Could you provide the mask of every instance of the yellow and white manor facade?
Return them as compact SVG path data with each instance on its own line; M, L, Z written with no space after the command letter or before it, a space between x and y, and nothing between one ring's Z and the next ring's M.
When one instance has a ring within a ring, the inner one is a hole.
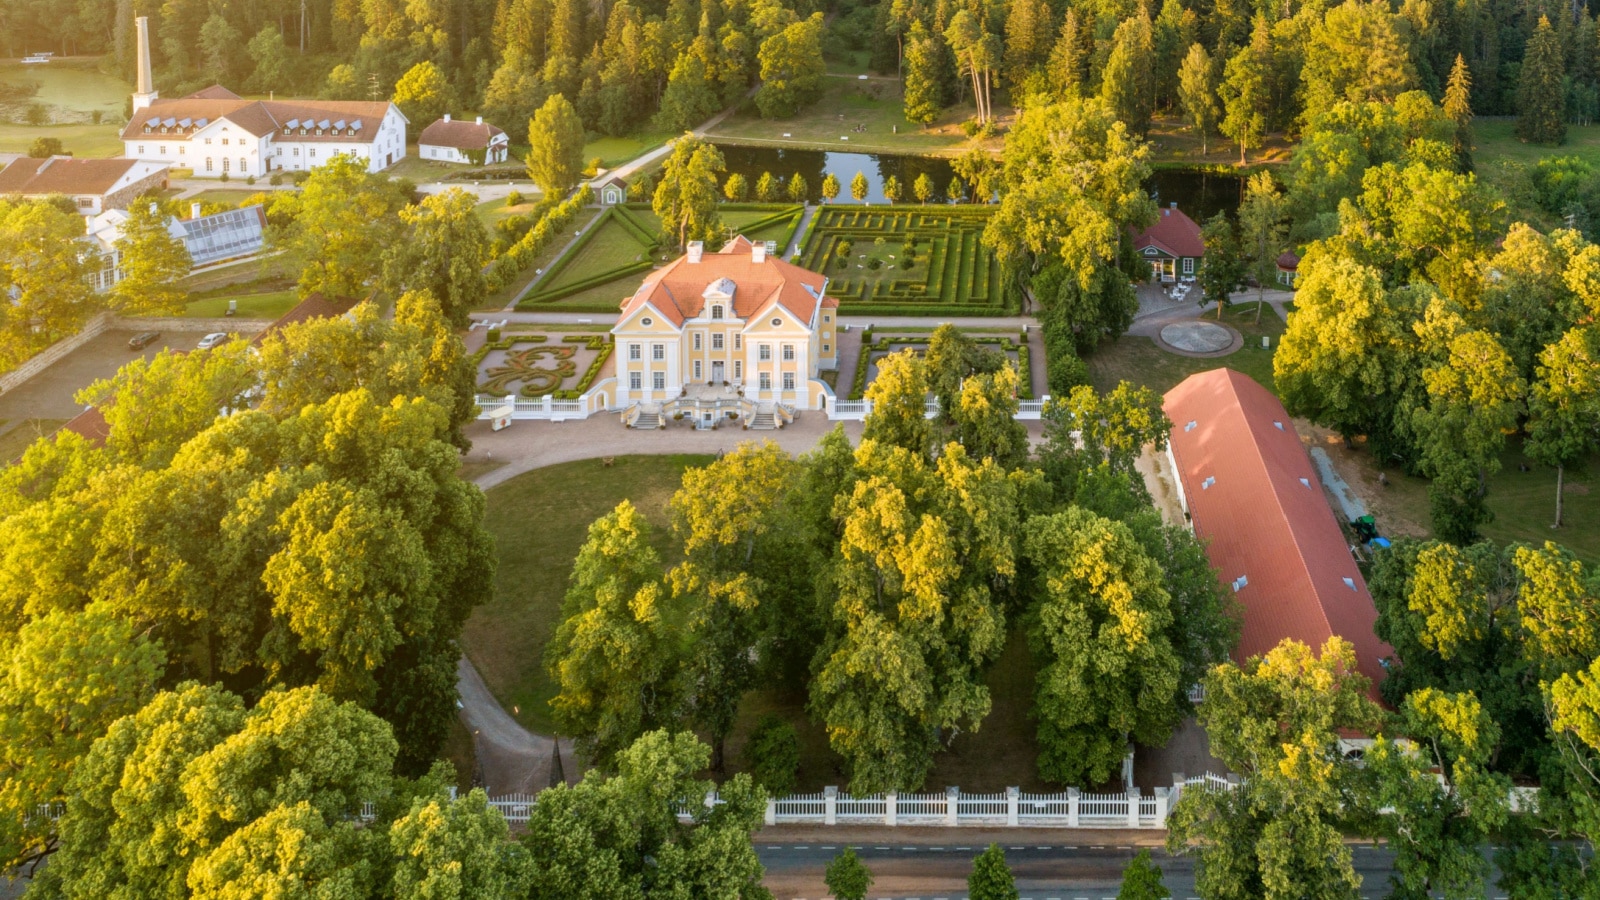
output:
M769 255L767 245L739 236L715 253L706 253L701 242L690 242L687 254L650 273L636 291L621 303L621 313L614 329L617 406L662 404L699 393L740 392L746 401L779 404L795 409L826 409L833 391L817 377L819 370L838 368L838 299L826 296L827 278Z

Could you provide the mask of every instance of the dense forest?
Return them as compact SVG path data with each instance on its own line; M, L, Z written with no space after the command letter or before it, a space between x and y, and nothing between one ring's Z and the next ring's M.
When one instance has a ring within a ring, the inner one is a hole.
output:
M869 60L873 70L903 79L908 118L928 123L952 103L972 103L981 126L995 96L1021 107L1094 92L1106 98L1136 133L1155 111L1207 118L1205 95L1216 105L1202 129L1244 134L1277 131L1294 133L1337 100L1390 100L1413 88L1442 100L1459 56L1478 115L1517 115L1525 62L1538 66L1539 97L1569 122L1589 122L1600 109L1600 39L1587 6L1508 0L1383 3L1181 1L1136 4L1133 0L884 0L876 4L836 0L411 0L257 0L227 4L213 0L16 0L0 5L0 48L7 56L45 49L74 54L105 54L107 68L131 79L134 65L133 18L151 16L157 82L169 97L218 81L238 89L355 98L391 96L400 82L433 104L480 110L515 133L550 93L564 93L591 130L620 135L650 123L675 130L740 99L758 80L780 84L790 95L759 106L768 115L787 115L816 96L823 54Z

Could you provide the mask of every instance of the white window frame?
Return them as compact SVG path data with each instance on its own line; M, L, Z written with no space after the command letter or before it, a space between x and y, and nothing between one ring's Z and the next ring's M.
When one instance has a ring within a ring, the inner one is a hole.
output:
M767 344L760 344L758 347L758 361L771 361L771 345Z
M720 351L724 349L724 336L720 333L712 334L712 349L715 350Z
M665 344L651 344L651 357L653 361L665 361Z
M658 371L652 373L652 389L659 391L665 389L665 373Z
M795 390L795 376L793 372L783 372L782 377L783 391L791 391Z
M793 361L795 357L794 344L782 344L782 359L785 361Z
M702 380L702 361L697 359L693 361L693 376L696 381Z
M637 343L630 343L628 346L628 359L631 361L639 361L642 357L641 345Z
M642 373L635 371L629 373L629 384L630 390L637 391L642 389Z
M1191 257L1184 257L1182 264L1182 271L1184 275L1193 274L1195 267L1195 260Z
M702 348L702 337L701 333L697 332L693 334L693 349L699 352Z

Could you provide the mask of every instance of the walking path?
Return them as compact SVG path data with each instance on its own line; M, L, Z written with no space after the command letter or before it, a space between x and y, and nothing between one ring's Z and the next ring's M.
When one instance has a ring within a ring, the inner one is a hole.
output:
M598 177L589 183L597 192L603 183L615 178L626 180L630 176L670 153L677 140L673 139ZM705 137L709 131L719 125L737 109L736 105L727 108L690 131L697 137ZM746 96L752 96L757 88L752 88Z
M784 251L783 260L790 260L800 253L800 242L803 236L807 234L807 229L818 208L807 202L803 208L802 217L794 231L794 237L791 243Z

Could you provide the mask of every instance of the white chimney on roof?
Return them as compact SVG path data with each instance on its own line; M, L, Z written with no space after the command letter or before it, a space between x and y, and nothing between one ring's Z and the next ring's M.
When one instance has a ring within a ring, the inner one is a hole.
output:
M476 124L480 126L483 125L483 116L476 116Z
M191 207L191 218L196 220L200 218L202 214L201 211L202 207L200 202L192 202Z
M132 109L135 113L150 106L158 97L158 92L154 89L149 44L148 17L140 16L135 19L136 28L137 80L136 90L132 98Z
M451 114L446 112L443 116L443 121L447 123L451 121Z
M704 246L702 241L690 241L687 245L687 263L692 264L696 264L700 263L702 259Z
M766 257L766 243L763 241L752 242L752 262L758 264L763 263Z

